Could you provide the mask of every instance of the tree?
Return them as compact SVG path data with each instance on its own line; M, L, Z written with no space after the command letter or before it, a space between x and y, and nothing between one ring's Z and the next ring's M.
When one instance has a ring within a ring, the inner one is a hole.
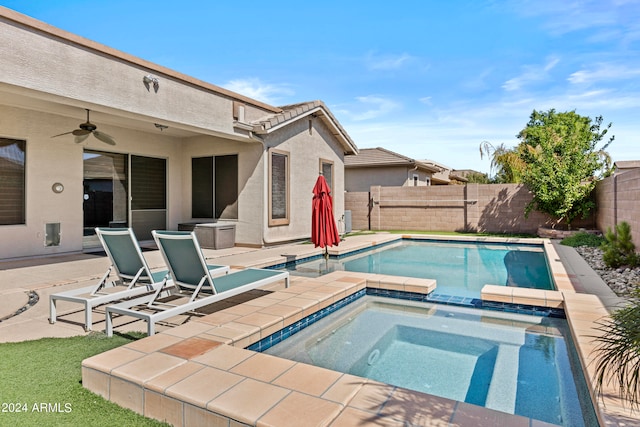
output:
M518 154L515 148L506 148L504 144L500 144L498 147L494 147L489 141L483 141L480 146L480 155L482 159L484 155L491 156L491 171L495 170L495 174L492 180L496 183L521 183L525 165Z
M520 158L526 165L522 173L522 182L526 184L533 194L533 199L525 208L525 217L534 209L544 212L556 218L564 220L570 228L572 220L579 216L586 217L595 206L591 194L596 184L596 180L610 172L612 162L605 150L614 139L613 135L599 150L598 147L611 126L611 122L605 129L601 130L603 119L601 115L594 120L578 115L574 111L558 113L552 109L546 112L539 112L534 110L527 125L517 136L521 141L515 150Z
M469 173L464 177L467 178L468 183L486 184L490 183L490 179L488 175L484 173L474 171Z

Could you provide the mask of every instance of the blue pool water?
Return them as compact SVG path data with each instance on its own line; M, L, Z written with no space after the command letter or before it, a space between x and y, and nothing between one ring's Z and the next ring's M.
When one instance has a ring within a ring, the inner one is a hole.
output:
M339 270L375 273L390 275L435 279L437 284L436 293L471 298L479 298L482 287L487 284L543 289L554 289L543 248L535 245L495 244L447 242L420 240L403 240L402 242L384 246L376 249L341 258L325 260L324 258L288 266L286 267L292 274L310 276L316 276Z
M567 427L598 426L570 337L565 319L560 319L396 300L366 296L264 351L270 354L411 389Z

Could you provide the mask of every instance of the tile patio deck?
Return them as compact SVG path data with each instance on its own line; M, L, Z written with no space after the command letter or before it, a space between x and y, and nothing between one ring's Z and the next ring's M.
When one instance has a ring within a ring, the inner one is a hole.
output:
M342 426L366 425L519 426L543 426L548 424L447 399L415 392L365 379L246 350L248 345L366 286L429 292L433 283L429 281L349 272L335 272L318 278L292 277L291 287L286 289L280 284L224 301L203 317L176 319L180 326L163 328L160 333L85 360L82 367L83 386L106 398L149 417L164 420L174 425L275 426L321 425ZM589 382L594 378L592 358L594 323L621 302L573 249L546 241L545 245L558 291L525 290L490 286L483 289L483 299L564 308ZM107 267L106 257L80 256L62 263L37 265L0 263L0 298L18 308L27 301L26 292L36 291L42 301L22 313L0 323L0 342L49 336L68 336L82 334L82 315L72 310L53 326L46 323L47 295L60 290L80 286L100 275ZM208 257L235 267L266 266L320 253L309 245L292 245L284 247L256 250L244 248L205 252ZM602 426L640 426L640 419L615 398L614 391L609 390L604 402L598 402L598 415ZM396 234L350 237L337 248L345 252L400 238ZM152 268L163 266L156 252L144 252ZM145 330L139 322L128 323L123 321L119 330ZM0 318L12 309L3 303Z

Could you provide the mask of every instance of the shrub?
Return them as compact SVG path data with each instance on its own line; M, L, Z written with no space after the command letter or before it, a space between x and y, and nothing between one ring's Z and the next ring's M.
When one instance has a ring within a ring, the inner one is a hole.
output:
M579 232L571 236L564 238L561 242L561 244L572 247L584 246L591 247L600 247L605 241L603 237L591 233L585 232Z
M608 267L613 268L624 265L635 266L639 264L639 258L635 251L635 246L632 240L630 225L624 221L615 226L617 231L613 232L610 227L605 234L605 241L600 248L603 250L603 260Z
M628 400L631 404L631 408L640 409L640 364L640 349L638 333L640 329L640 288L636 288L629 297L629 304L613 312L611 316L599 321L596 329L601 332L595 338L596 345L594 352L596 356L595 363L595 392L604 399L605 395L604 387L609 386L617 388L619 397Z

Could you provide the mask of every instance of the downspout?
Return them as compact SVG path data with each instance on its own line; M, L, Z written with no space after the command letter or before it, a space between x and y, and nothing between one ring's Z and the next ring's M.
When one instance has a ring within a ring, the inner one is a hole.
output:
M266 245L276 243L265 238L268 229L268 206L264 206L268 204L268 161L269 163L268 154L268 148L263 138L258 136L255 132L251 131L249 133L249 137L253 140L260 142L262 144L263 152L263 206L267 208L267 209L263 209L263 216L261 241L263 246Z

